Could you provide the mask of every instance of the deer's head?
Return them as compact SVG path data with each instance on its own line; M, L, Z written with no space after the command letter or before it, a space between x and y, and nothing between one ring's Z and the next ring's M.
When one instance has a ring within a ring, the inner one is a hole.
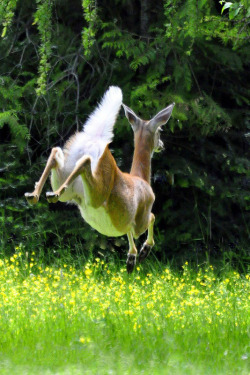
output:
M124 104L123 105L124 111L125 109L125 114L133 129L135 138L135 143L138 144L138 142L142 144L142 147L149 147L151 153L156 152L160 152L164 148L163 143L160 139L160 133L162 125L166 124L171 116L175 103L173 103L162 110L155 116L151 120L147 121L143 120L136 115L134 111Z

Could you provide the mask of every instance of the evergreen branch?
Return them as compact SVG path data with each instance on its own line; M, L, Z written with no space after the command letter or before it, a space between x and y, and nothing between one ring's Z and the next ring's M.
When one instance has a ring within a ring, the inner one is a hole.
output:
M89 57L91 53L91 49L94 44L95 40L95 38L98 26L97 25L98 21L97 14L97 10L96 1L94 0L82 0L82 2L83 14L84 18L88 24L88 27L84 27L82 33L82 43L84 50L84 55L85 57Z
M37 24L41 40L41 44L39 48L40 60L39 67L38 72L39 70L39 77L37 82L38 86L36 90L38 96L46 94L47 77L50 67L49 59L51 54L51 34L52 24L51 26L52 18L52 9L51 0L36 0L38 8L34 16L35 19L33 24Z
M2 23L3 28L1 36L3 38L5 37L7 30L11 23L13 18L15 9L16 9L16 5L18 0L2 0L2 1L0 5L0 23Z

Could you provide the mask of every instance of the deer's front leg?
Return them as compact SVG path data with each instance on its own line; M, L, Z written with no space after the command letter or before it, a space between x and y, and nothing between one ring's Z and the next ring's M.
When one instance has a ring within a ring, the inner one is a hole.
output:
M150 216L149 224L148 229L148 235L146 240L141 249L139 253L139 258L138 260L140 264L149 254L151 250L154 245L153 233L153 229L155 220L155 217L153 213L151 213Z
M134 241L133 236L131 232L130 232L126 235L128 236L129 246L129 250L126 264L127 266L127 271L128 273L132 273L136 264L137 249L136 248Z
M63 169L64 163L64 158L63 151L58 147L51 149L51 153L47 161L47 163L43 172L38 182L35 183L35 188L33 192L31 193L25 193L25 197L27 201L31 204L36 204L39 200L40 195L42 191L44 185L49 175L51 170L58 167Z

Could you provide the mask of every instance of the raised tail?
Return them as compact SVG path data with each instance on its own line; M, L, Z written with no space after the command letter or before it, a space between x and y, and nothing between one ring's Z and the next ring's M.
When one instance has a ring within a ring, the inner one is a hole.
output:
M107 144L111 142L113 137L113 128L118 114L122 103L122 92L120 88L115 86L110 86L104 95L99 105L98 106L89 117L84 126L83 132L90 139L94 141L101 140Z
M93 172L97 165L99 159L102 155L107 145L112 141L113 135L113 128L122 103L122 92L119 87L111 86L104 95L99 105L89 117L85 124L82 132L77 132L66 144L63 151L67 153L67 169L71 171L75 164L82 156L87 155L91 156L91 167Z

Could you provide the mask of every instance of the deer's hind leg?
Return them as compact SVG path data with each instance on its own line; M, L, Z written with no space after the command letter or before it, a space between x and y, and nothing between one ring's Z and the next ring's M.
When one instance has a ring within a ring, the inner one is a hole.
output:
M140 251L139 254L138 260L140 264L147 256L148 256L151 250L154 245L153 233L153 229L155 220L155 217L153 213L151 213L150 216L148 230L148 234L147 238Z
M72 172L63 184L56 191L47 193L46 195L48 201L53 203L57 202L60 197L63 193L74 180L80 175L83 183L85 202L89 205L95 208L99 207L103 204L110 194L113 185L114 175L114 168L112 163L114 163L110 152L107 146L98 162L96 169L93 174L91 167L92 159L90 155L85 155L80 158L76 163L74 168Z
M55 168L60 167L58 168L63 168L64 164L64 156L62 150L58 147L51 149L51 153L47 161L47 163L43 172L38 182L35 183L35 188L33 192L31 193L25 193L25 197L27 201L31 204L36 204L39 200L40 195L42 191L44 185L52 169Z
M84 170L86 168L89 170L91 170L90 164L91 160L90 156L86 155L85 155L79 159L76 163L75 167L71 173L62 185L56 190L52 192L47 192L46 195L48 202L52 203L56 203L59 199L62 194L66 191L68 187Z

